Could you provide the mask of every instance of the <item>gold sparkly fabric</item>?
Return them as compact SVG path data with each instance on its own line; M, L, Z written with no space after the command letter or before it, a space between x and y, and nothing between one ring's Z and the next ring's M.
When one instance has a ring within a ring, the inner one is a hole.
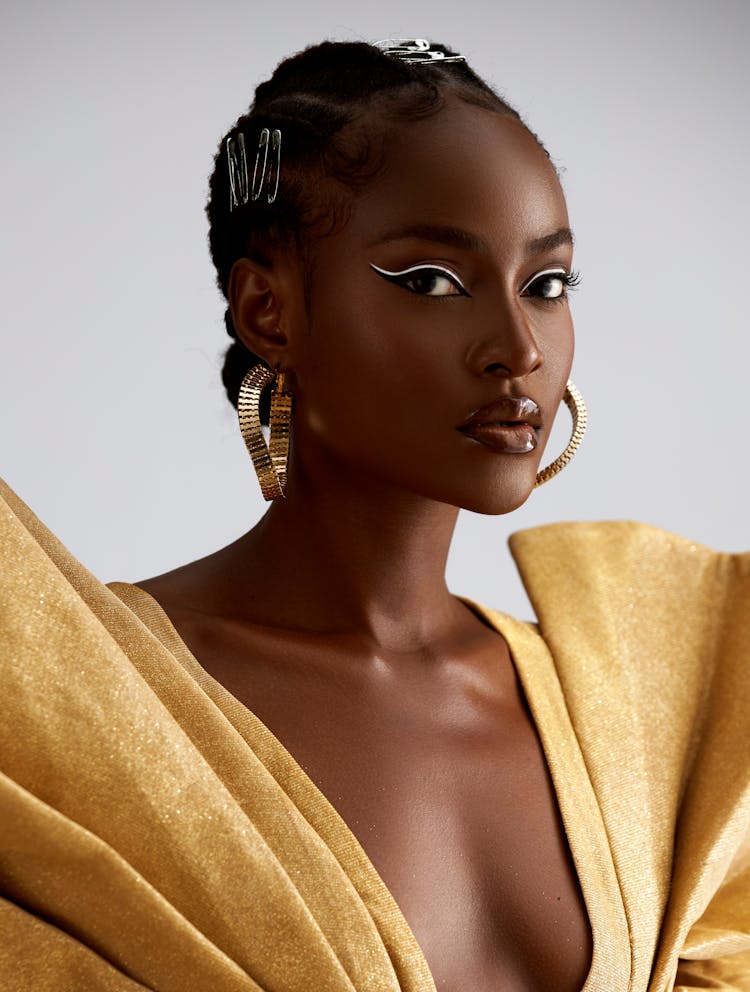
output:
M343 819L269 730L198 665L154 599L133 585L100 583L73 558L8 487L0 483L1 551L0 610L0 989L18 992L79 992L83 990L178 992L436 992L424 955L394 899ZM511 549L540 621L533 625L473 604L507 640L546 754L592 927L595 952L584 992L658 992L712 988L750 992L750 555L721 554L644 524L607 522L550 525L514 534Z

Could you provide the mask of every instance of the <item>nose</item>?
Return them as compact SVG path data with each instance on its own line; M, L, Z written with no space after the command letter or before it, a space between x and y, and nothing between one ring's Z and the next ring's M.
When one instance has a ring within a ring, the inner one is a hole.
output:
M493 316L491 331L476 337L470 346L466 357L467 365L473 374L480 376L490 375L515 378L529 375L543 364L543 357L528 316L519 300L502 308L502 312Z

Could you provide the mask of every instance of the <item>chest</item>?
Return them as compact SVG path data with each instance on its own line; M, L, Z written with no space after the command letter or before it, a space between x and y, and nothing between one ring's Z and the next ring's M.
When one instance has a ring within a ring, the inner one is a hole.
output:
M543 992L581 992L591 961L591 932L544 753L509 657L502 660L494 687L465 668L437 679L427 670L386 665L364 677L357 666L341 666L305 653L272 652L266 644L248 653L247 647L193 637L192 647L202 666L267 725L346 822L396 901L424 953L439 992ZM248 667L247 656L261 660Z

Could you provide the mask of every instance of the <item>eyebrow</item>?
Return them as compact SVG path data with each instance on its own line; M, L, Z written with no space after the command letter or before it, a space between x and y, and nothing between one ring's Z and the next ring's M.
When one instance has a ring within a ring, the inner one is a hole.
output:
M380 244L393 241L411 239L425 240L452 244L479 253L487 252L488 248L484 240L472 233L460 228L448 225L437 225L424 223L408 224L386 231L375 239L371 244Z
M489 248L486 242L476 234L454 226L417 223L405 225L386 231L372 242L370 246L399 240L416 239L452 244L476 253L489 253ZM573 232L567 227L563 227L554 232L531 240L526 245L527 254L539 254L567 244L572 246L574 242Z
M537 254L552 250L563 245L568 245L573 246L575 242L572 230L567 227L563 227L552 233L535 239L528 242L526 247L529 254Z

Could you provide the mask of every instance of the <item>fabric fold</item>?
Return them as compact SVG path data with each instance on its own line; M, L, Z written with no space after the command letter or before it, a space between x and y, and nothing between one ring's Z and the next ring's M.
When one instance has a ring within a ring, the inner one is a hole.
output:
M204 955L223 955L257 986L270 990L307 990L310 986L344 992L354 989L391 991L400 987L393 961L409 949L390 933L379 934L368 908L333 855L251 749L190 676L114 594L87 573L11 494L15 506L2 505L1 644L3 689L0 704L0 749L3 773L31 795L101 839L145 879L206 939L190 945L197 971ZM0 826L3 864L12 864L19 901L23 896L23 873ZM150 955L133 951L144 971L133 976L147 986L154 982ZM402 988L419 989L407 955ZM152 911L132 892L145 920ZM28 885L32 884L33 865L28 864ZM151 950L154 961L161 954L154 943ZM236 987L228 977L221 989Z
M88 573L9 488L0 481L0 928L0 986L19 992L66 992L84 988L109 992L309 992L436 992L427 962L401 911L351 830L268 727L201 669L157 603L144 591L120 582L105 586ZM473 604L506 640L546 754L595 939L593 962L584 992L691 992L703 988L750 991L750 554L722 554L645 524L613 521L546 525L512 535L509 545L539 620L533 625Z
M750 970L742 962L750 946L750 880L747 875L750 831L750 554L723 554L646 524L624 521L551 524L512 535L511 550L559 672L569 710L600 803L626 904L634 954L631 988L660 992L672 988L679 958L692 958L705 931L699 919L706 912L713 928L706 948L722 957L732 948L745 981L737 989L750 988ZM691 977L701 974L700 965L691 963Z

